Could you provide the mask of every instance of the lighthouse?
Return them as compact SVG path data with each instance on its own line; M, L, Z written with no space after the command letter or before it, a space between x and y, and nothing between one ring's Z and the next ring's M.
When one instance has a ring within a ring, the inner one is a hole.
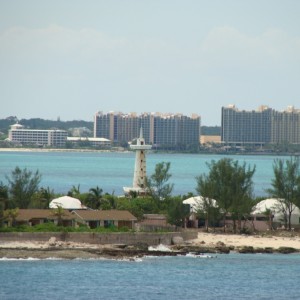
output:
M146 145L145 140L143 136L143 131L141 127L140 131L140 135L138 139L137 140L137 144L135 145L130 145L131 149L136 152L135 161L134 174L133 179L133 183L132 187L124 187L123 189L125 193L126 194L130 193L130 191L136 192L139 194L145 194L146 182L146 151L151 149L153 147L150 145Z

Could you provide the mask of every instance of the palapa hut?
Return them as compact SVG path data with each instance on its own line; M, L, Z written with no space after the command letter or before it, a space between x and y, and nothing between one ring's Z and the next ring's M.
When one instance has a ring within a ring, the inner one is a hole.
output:
M82 205L81 201L75 198L68 196L63 196L52 200L49 205L49 208L56 208L59 206L63 208L64 209L70 210L87 209L87 207L83 205Z

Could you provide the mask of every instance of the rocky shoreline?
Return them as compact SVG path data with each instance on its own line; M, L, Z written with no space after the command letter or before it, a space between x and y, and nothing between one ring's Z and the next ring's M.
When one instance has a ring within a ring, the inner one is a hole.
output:
M0 251L0 257L8 259L25 259L29 258L40 259L50 259L48 258L57 259L98 259L102 258L109 259L133 259L151 255L154 256L175 256L180 254L183 255L186 253L178 251L173 252L157 251L147 251L134 249L128 250L123 249L121 250L109 248L97 249L84 248L78 249L68 249L64 248L60 249L55 248L41 249L16 249L2 248Z
M133 244L90 244L81 242L67 241L60 240L53 236L47 241L32 241L28 240L22 241L18 239L5 241L5 239L0 240L0 258L5 259L25 259L29 258L38 259L47 259L51 258L58 259L97 259L101 258L114 259L129 259L129 260L146 256L157 256L198 255L227 254L232 252L239 253L268 253L266 254L277 253L287 254L294 253L300 253L300 235L295 233L286 232L275 235L275 233L266 235L238 235L214 233L207 233L199 232L196 239L184 241L182 237L176 236L172 238L172 245L167 246L163 245L152 246L148 243L142 240Z
M214 247L196 246L177 246L173 248L184 252L200 254L198 253L209 253L228 254L231 252L239 253L244 254L260 254L267 253L265 254L279 253L283 254L300 253L300 249L296 249L292 247L282 247L276 248L268 247L260 248L262 247L245 246L235 247L231 246L227 246L221 242L222 243L220 243Z
M116 259L120 260L127 259L132 260L146 256L181 256L191 254L200 256L206 254L227 254L231 252L244 254L242 253L280 253L284 254L299 253L300 250L290 247L282 247L275 249L270 247L258 248L251 246L234 247L225 245L220 243L213 247L209 247L202 245L194 245L184 244L174 245L160 249L150 249L147 244L135 245L116 245L92 246L84 245L80 246L60 245L44 247L7 247L0 248L0 258L5 259L58 259L98 259L102 258L107 259Z

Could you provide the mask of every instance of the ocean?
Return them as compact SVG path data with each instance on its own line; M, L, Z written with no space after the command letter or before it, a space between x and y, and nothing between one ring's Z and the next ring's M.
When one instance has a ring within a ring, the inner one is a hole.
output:
M226 255L218 255L214 258L200 257L146 257L135 261L97 260L16 260L0 259L0 299L10 300L45 299L163 299L290 299L299 299L300 265L300 255L262 254L238 254L233 253ZM122 186L131 186L134 166L134 153L48 152L0 152L0 181L6 182L6 178L16 166L34 171L39 170L42 175L42 186L48 186L56 192L65 193L74 185L80 184L81 193L99 185L105 192L122 194ZM195 177L207 171L206 163L224 157L220 155L186 154L163 154L149 153L147 166L148 176L153 172L156 164L163 161L170 161L172 177L169 182L174 183L174 194L184 194L195 191L196 183ZM246 163L252 167L256 166L254 194L265 195L265 189L269 187L273 174L272 167L274 156L226 156Z
M123 187L132 185L135 158L134 153L130 152L120 153L116 152L8 152L0 152L0 181L7 182L5 176L11 174L15 167L26 168L33 171L38 170L42 175L42 179L41 186L45 187L49 186L56 193L66 194L72 187L80 185L80 192L86 192L91 188L98 186L105 192L119 195L123 195ZM218 160L226 156L220 155L190 154L178 154L156 153L149 152L147 156L147 175L150 176L154 171L156 164L160 162L171 162L171 167L170 172L172 176L169 182L174 184L173 195L183 195L190 192L195 193L196 183L196 177L208 171L207 164L213 160ZM266 196L266 189L270 187L273 171L272 167L275 157L266 155L262 156L246 155L239 156L235 155L225 155L228 157L239 161L241 164L245 162L251 167L256 166L256 171L253 178L254 182L254 192L255 196Z
M59 299L144 299L150 300L169 299L207 299L274 299L299 299L300 265L300 255L262 254L233 254L219 254L215 258L185 257L146 257L135 261L91 260L0 260L0 299L10 300Z

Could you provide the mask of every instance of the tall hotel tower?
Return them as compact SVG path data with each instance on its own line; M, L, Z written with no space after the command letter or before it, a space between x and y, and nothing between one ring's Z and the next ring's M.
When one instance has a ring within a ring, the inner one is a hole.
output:
M300 110L296 109L292 106L288 106L284 111L276 111L266 106L261 106L256 110L249 111L239 110L233 105L222 108L222 122L221 139L224 144L231 145L250 145L279 144L300 144Z
M142 126L143 130L143 136L147 144L151 144L153 148L160 149L162 148L183 150L187 149L196 148L199 146L201 116L194 114L189 117L181 114L144 113L139 115L135 113L126 114L119 112L108 112L110 113L97 112L94 118L94 137L106 138L116 145L122 144L126 142L129 143L139 135L139 131Z

